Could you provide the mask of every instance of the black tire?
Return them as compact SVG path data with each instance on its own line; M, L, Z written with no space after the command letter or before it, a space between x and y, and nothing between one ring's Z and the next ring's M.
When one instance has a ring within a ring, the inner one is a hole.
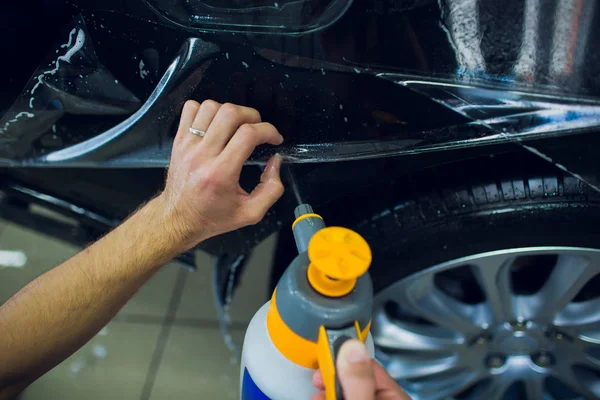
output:
M327 225L347 226L356 230L368 240L373 252L373 263L370 270L376 293L397 281L420 270L446 261L484 252L509 248L539 246L571 246L600 248L600 194L573 176L528 153L521 153L482 158L429 169L410 176L402 176L391 182L364 189L344 202L319 206L315 209L324 216ZM272 288L297 253L292 235L284 231L280 236L273 267Z
M407 196L391 206L377 211L371 217L356 224L355 229L363 235L371 245L374 257L371 272L376 293L391 284L422 269L450 260L485 252L510 248L542 246L568 246L600 248L600 196L584 183L567 173L551 169L541 173L533 171L517 176L513 173L504 178L476 179L467 183L461 182L465 177L447 177L445 186L432 187L428 191Z

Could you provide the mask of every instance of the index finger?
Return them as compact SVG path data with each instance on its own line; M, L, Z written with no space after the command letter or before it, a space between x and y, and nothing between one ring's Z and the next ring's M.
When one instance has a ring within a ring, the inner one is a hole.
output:
M271 123L256 123L252 124L244 124L238 129L218 158L225 169L237 176L240 174L243 166L257 146L267 143L274 145L278 145L283 142L283 138L276 128Z

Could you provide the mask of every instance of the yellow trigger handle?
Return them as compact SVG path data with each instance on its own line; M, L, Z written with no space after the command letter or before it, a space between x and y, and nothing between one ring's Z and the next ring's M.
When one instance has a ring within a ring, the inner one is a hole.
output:
M356 320L353 326L343 329L328 329L323 326L320 327L319 332L317 346L317 356L319 368L321 372L325 388L325 400L343 400L343 393L336 372L336 362L339 350L344 342L353 338L365 342L369 331L365 329L365 335L362 334L359 324Z

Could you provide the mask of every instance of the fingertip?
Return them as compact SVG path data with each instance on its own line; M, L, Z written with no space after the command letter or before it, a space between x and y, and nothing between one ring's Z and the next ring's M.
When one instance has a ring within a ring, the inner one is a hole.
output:
M283 160L280 154L277 153L270 157L265 167L263 174L263 178L274 179L279 179L279 174Z
M357 364L363 364L371 361L371 357L365 344L360 341L355 339L352 339L345 342L340 349L338 359L338 363L340 367L348 368L353 366Z
M278 172L280 171L283 160L283 157L278 153L277 153L271 157L273 161L273 165L272 167Z
M276 136L275 143L272 143L276 145L281 145L284 141L283 135L279 134Z
M365 344L355 339L351 339L346 341L341 347L336 362L338 376L347 399L352 400L374 399L375 387L375 379L371 364L371 357Z

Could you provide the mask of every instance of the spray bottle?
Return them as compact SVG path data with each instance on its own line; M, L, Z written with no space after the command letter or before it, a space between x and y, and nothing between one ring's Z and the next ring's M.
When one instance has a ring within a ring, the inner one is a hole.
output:
M243 345L241 369L241 400L308 400L316 391L312 384L312 376L316 369L320 369L325 383L327 400L341 400L343 396L335 373L335 362L340 346L348 339L355 338L367 343L369 349L373 355L373 342L369 332L371 321L373 298L372 282L367 272L372 259L370 247L362 237L352 230L340 227L326 227L322 217L314 213L310 205L302 204L295 209L296 219L292 226L296 244L299 253L281 277L270 301L260 308L249 324Z

